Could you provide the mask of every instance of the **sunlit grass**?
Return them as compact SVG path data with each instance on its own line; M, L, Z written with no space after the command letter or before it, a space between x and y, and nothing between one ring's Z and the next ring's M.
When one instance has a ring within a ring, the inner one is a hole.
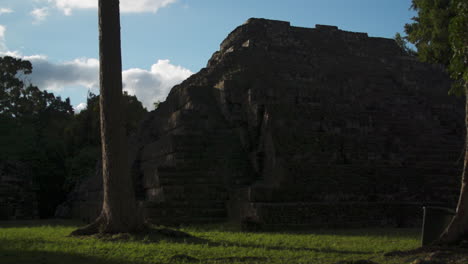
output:
M67 236L81 223L69 221L35 221L33 222L0 222L0 263L22 264L27 263L58 263L62 264L87 263L180 263L183 259L176 261L173 257L177 255L187 255L206 263L333 263L343 260L369 259L379 263L406 263L403 259L383 257L384 252L413 249L419 246L419 229L370 229L316 230L300 232L262 233L244 233L229 225L186 227L178 229L190 234L193 238L175 238L159 235L117 236L101 238L93 237L79 238Z

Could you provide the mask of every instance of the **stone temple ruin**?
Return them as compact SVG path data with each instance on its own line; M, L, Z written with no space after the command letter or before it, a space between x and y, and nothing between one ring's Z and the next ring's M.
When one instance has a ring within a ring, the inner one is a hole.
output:
M343 31L333 26L318 25L314 28L293 27L287 22L252 18L231 32L203 69L172 89L166 100L145 119L131 145L132 173L136 183L138 199L146 217L152 222L164 224L201 223L232 220L252 219L271 229L286 227L336 227L380 225L409 226L420 222L423 204L454 206L457 200L463 147L464 111L462 99L446 95L451 81L440 67L419 62L413 57L406 56L392 39L370 37L366 34ZM73 215L91 219L99 212L101 195L100 181L98 177L79 187L73 202Z
M15 162L4 160L0 162L0 220L35 219L39 217L37 199L36 195L37 187L33 183L31 172L26 165L20 162Z

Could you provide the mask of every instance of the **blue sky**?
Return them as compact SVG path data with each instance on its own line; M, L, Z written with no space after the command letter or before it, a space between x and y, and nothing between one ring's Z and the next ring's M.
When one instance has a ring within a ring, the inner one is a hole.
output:
M289 21L295 26L313 27L317 24L335 25L344 30L362 32L366 32L371 36L391 38L398 32L403 32L403 26L416 14L409 9L412 0L215 0L121 0L122 49L124 85L125 89L134 94L149 108L154 101L164 99L172 86L180 82L203 67L228 33L251 17L256 17ZM73 105L82 107L89 89L97 94L98 49L97 0L0 0L0 55L11 55L31 60L34 68L31 81L42 89L46 89L64 97L70 97Z

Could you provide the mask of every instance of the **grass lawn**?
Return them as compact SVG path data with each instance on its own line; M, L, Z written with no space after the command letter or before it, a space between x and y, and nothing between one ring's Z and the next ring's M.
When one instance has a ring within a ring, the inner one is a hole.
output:
M401 263L409 263L410 259L394 257L393 258L383 257L384 252L417 248L419 244L420 230L412 229L366 229L314 230L298 232L266 233L243 233L228 225L184 227L177 229L191 234L191 238L173 238L159 234L135 236L131 235L118 235L101 238L93 237L79 238L66 236L82 223L70 221L50 220L48 221L32 221L0 222L0 264L14 264L35 263L39 264L54 263L60 264L89 263L113 264L122 263L201 263L251 263L295 263L332 264L342 260L353 260L368 259L380 264Z

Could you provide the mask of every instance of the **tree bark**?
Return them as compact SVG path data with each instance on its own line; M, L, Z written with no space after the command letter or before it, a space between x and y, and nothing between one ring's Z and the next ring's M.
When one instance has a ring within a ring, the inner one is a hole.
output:
M467 237L468 231L468 164L468 84L465 82L465 123L466 127L465 146L465 154L460 194L459 199L457 206L455 215L450 223L439 239L435 244L455 244L459 242L463 239Z
M126 134L122 116L123 112L121 47L120 32L120 23L119 0L99 0L99 41L100 63L100 119L102 154L103 200L101 215L92 224L73 232L72 235L87 235L97 233L119 233L140 231L143 227L143 221L137 206L128 162Z

